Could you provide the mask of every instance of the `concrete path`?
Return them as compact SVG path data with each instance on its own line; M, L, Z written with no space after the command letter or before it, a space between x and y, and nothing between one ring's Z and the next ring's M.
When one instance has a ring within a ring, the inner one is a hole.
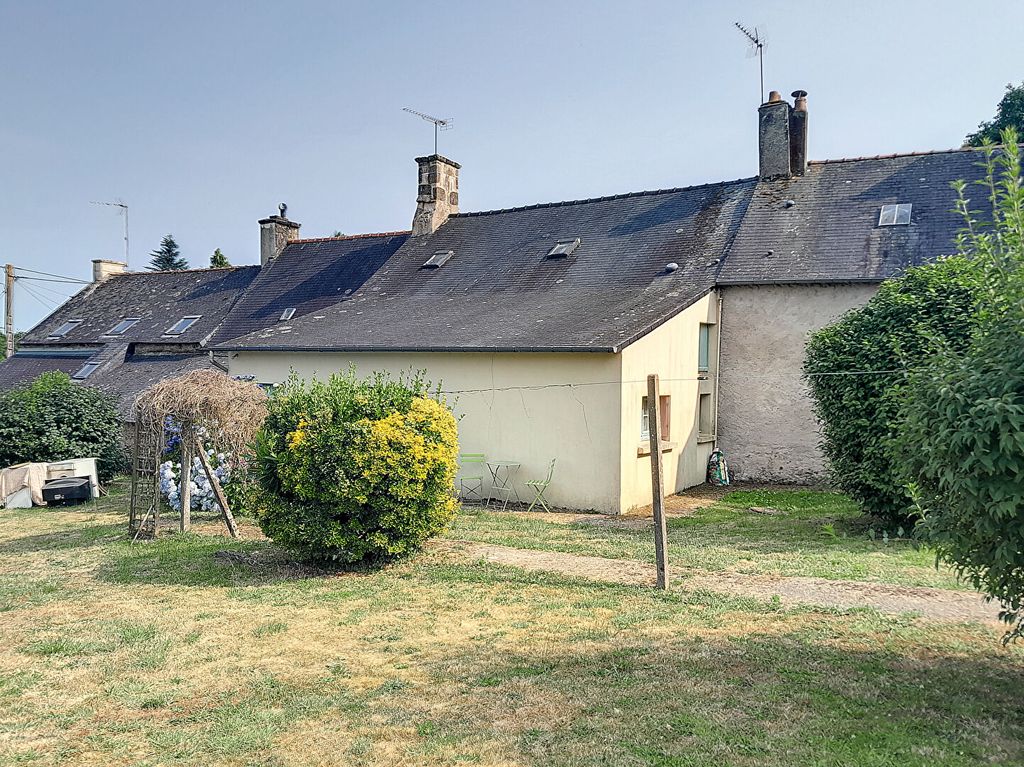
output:
M989 623L998 621L998 605L986 602L978 593L973 592L805 577L789 577L727 573L712 573L700 570L672 568L672 589L687 591L707 591L766 599L778 596L787 605L812 605L842 608L870 607L886 613L916 613L929 620L952 622L971 621ZM473 560L481 559L493 563L631 585L652 585L655 581L655 566L639 562L458 541L438 542L438 547Z

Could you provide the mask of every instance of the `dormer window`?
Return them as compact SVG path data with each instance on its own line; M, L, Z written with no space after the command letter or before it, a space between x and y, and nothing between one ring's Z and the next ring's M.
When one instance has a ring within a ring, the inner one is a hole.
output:
M564 258L574 253L581 243L581 238L577 238L569 240L559 240L552 249L548 252L546 257L551 259L556 258Z
M201 318L200 314L195 316L186 316L181 319L171 327L165 331L164 335L180 335L185 332Z
M49 335L49 338L60 338L64 336L83 322L80 318L75 320L70 320L65 322Z
M72 378L76 380L83 380L88 378L101 364L97 362L87 362L72 375Z
M116 336L123 335L128 330L140 321L140 318L126 318L107 331L104 335L109 336Z
M279 318L279 321L286 321L291 320L294 316L296 312L296 308L293 307L285 308Z
M878 224L880 226L910 225L911 218L912 204L908 203L902 204L888 204L881 207Z
M429 268L434 269L439 268L454 256L454 251L450 250L439 250L434 252L432 256L423 264L423 268Z

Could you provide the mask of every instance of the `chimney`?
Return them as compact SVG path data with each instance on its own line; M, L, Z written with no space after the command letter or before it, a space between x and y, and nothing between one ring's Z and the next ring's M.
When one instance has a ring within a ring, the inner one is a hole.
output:
M791 107L788 102L784 101L778 91L770 91L768 102L759 106L759 175L761 180L774 180L791 177L790 118Z
M260 248L261 266L265 266L272 260L277 257L289 242L297 238L301 224L289 220L286 215L287 205L282 202L279 206L279 215L273 215L258 222L260 226Z
M93 282L98 283L103 282L113 275L125 273L127 270L127 264L123 262L100 259L95 259L92 261L93 269Z
M443 225L450 215L458 212L458 175L461 165L437 154L416 158L418 166L418 183L417 206L412 225L412 236L430 234Z
M806 96L808 92L801 90L796 90L791 94L794 99L794 105L790 115L789 131L790 135L790 162L792 174L803 176L807 167L807 157L808 117Z

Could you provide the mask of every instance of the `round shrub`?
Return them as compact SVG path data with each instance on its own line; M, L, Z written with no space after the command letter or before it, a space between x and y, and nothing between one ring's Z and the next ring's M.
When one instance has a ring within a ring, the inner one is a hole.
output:
M895 523L905 520L911 509L900 452L894 450L892 442L899 429L899 393L907 378L903 372L921 364L943 344L954 351L967 345L974 322L980 276L976 264L963 257L951 257L929 265L909 269L902 277L885 282L866 304L843 315L840 319L814 333L808 342L804 367L817 415L822 425L822 446L833 480L868 513ZM863 371L901 371L893 373L872 373Z
M458 450L456 420L443 402L430 397L422 377L391 379L381 374L359 381L352 372L323 381L302 382L294 376L271 396L267 420L257 438L255 456L258 491L250 501L251 509L267 537L313 557L352 562L392 558L411 552L449 525L458 507L454 489Z
M81 457L96 457L100 482L107 482L125 468L126 460L122 439L122 429L114 397L92 387L72 383L68 375L60 372L49 372L41 375L32 382L0 393L0 467L25 462L52 462Z

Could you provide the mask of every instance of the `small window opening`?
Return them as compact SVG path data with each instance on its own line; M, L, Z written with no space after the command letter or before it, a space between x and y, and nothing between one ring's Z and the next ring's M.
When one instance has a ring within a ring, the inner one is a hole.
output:
M107 331L104 335L111 336L123 335L128 330L140 321L140 318L126 318Z
M576 238L569 240L559 240L556 244L547 254L547 258L564 258L574 253L581 243L581 238Z
M702 323L699 326L698 353L698 373L705 373L709 372L709 367L711 339L711 325Z
M100 365L100 363L94 362L87 362L73 374L72 378L78 380L83 380L89 377Z
M80 318L76 320L70 320L65 322L49 335L49 338L59 338L64 336L83 322Z
M702 437L714 437L714 423L713 398L711 393L704 393L699 395L698 412L698 434Z
M182 334L186 331L199 320L201 316L198 315L194 316L185 316L166 331L165 330L165 335L178 335Z
M660 441L665 442L670 440L671 414L671 399L670 395L660 395L659 400L659 411ZM649 441L650 437L650 426L648 408L648 399L645 395L641 401L641 441Z
M280 316L279 321L286 321L291 320L294 316L296 312L296 308L290 307L283 310L282 314Z
M455 255L453 250L439 250L434 253L423 265L424 268L438 268L442 266Z
M891 204L883 205L880 212L878 226L909 225L911 220L912 204L907 203L905 204Z

